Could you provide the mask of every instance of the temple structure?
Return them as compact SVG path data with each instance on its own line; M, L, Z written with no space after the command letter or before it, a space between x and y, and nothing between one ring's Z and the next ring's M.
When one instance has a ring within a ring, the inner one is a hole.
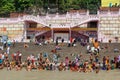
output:
M55 14L48 14L45 16L41 16L37 15L37 16L32 15L28 15L20 16L13 18L0 18L0 36L7 35L9 39L18 41L19 42L23 41L25 42L36 39L39 41L41 38L44 39L50 39L54 41L58 38L61 42L61 39L64 39L66 42L70 40L70 38L76 38L77 40L88 41L86 42L91 42L91 39L96 39L104 43L107 43L111 41L113 43L120 43L120 8L112 8L104 7L99 10L98 11L96 15L91 14L90 15L88 10L76 10L78 11L73 10L63 15Z

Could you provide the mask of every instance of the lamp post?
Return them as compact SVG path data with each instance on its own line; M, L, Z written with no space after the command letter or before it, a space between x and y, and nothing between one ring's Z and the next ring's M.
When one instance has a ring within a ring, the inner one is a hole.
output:
M47 12L49 15L49 11L50 9L48 6L48 10Z
M46 10L46 14L50 13L49 12L49 8L50 10L49 5L49 0L47 0L46 4L47 2Z

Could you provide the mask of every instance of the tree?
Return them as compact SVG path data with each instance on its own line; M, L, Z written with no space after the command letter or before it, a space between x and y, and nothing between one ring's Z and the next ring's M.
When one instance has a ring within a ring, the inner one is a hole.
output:
M33 6L33 2L32 4L33 0L14 0L14 2L13 2L16 12L22 12L26 11L31 7Z
M65 4L64 0L58 0L58 12L60 13L64 13L65 9Z
M38 15L42 14L43 8L43 0L33 0L33 6L31 6L33 13L33 14L37 15L40 14Z
M48 9L53 10L60 13L64 13L70 10L71 9L77 10L82 9L86 9L90 10L90 13L96 13L98 9L99 9L101 4L101 0L0 0L0 16L10 16L8 15L12 12L22 12L22 13L24 12L29 14L33 14L37 15L38 14L46 13L50 10Z
M13 1L14 0L8 0L10 1L6 0L2 0L0 3L0 16L5 16L3 17L7 16L5 17L9 16L10 12L16 11L15 10L13 3L12 5Z
M90 12L90 14L97 14L97 10L100 8L101 2L100 0L88 0L88 3L87 8Z

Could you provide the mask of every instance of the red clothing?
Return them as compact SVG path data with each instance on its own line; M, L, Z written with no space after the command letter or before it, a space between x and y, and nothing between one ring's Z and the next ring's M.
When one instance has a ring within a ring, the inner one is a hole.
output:
M74 38L70 38L70 43L72 43L73 39Z

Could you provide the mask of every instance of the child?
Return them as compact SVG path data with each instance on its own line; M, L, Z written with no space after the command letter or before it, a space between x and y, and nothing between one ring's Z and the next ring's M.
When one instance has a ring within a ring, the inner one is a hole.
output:
M7 70L11 70L11 68L12 70L11 65L9 61L7 65Z
M32 69L31 64L29 62L27 66L27 71L31 71Z

